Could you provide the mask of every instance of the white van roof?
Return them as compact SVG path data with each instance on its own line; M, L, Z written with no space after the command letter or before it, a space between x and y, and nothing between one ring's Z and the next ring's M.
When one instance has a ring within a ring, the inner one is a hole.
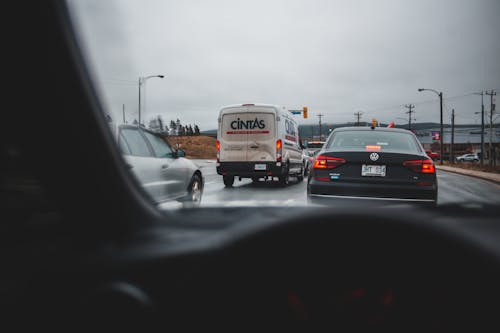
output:
M253 107L268 107L275 108L279 110L286 110L286 108L285 107L271 104L257 103L246 103L242 104L238 104L228 105L221 108L221 110L227 109L230 108L248 107L252 106Z

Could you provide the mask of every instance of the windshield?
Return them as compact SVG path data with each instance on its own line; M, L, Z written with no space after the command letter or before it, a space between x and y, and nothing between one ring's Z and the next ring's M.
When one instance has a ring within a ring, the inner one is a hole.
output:
M162 209L231 206L315 206L314 196L338 196L337 188L351 180L368 187L359 193L348 193L348 197L378 196L378 191L369 188L372 183L422 179L404 186L415 187L415 195L405 190L395 191L393 200L406 199L437 203L437 207L450 203L500 203L500 188L495 183L499 177L500 147L499 115L495 108L497 92L500 88L499 0L350 1L331 0L251 1L68 0L72 20L111 130L130 173L155 205ZM340 159L330 156L308 157L309 151L319 150L325 141L332 151L367 151L367 146L379 147L369 152L420 153L426 161L387 160L376 154L359 155L351 162L347 154ZM412 132L404 135L384 131L334 132L338 127L400 127Z

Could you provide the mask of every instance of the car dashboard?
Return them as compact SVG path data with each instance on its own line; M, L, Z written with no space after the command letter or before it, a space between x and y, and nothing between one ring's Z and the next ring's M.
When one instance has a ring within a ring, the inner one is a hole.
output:
M290 331L332 330L351 331L454 331L465 328L474 330L498 327L496 312L500 305L499 229L495 207L451 207L408 213L411 206L403 205L385 209L367 208L362 212L353 213L353 207L311 209L303 208L282 210L263 208L251 213L250 209L220 208L185 210L170 213L152 226L119 241L104 243L90 251L85 250L86 245L74 244L72 250L47 256L41 249L49 251L65 239L55 237L47 244L38 244L37 257L26 251L21 269L28 278L9 282L17 288L4 293L3 302L13 310L24 309L42 315L42 322L52 325L63 322L80 323L87 329L103 325L115 328L158 328L173 325L190 331L200 326L231 330L275 328ZM40 264L39 257L50 257Z

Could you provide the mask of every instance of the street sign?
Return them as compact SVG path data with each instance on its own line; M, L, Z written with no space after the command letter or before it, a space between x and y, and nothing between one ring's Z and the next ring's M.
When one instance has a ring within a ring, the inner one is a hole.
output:
M308 109L309 108L305 107L304 106L302 110L287 110L290 112L295 115L299 114L303 114L303 118L308 118Z

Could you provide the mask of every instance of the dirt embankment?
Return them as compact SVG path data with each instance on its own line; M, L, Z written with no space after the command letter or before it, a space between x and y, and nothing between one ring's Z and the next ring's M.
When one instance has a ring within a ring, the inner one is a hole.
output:
M447 161L443 161L443 165L470 170L480 171L485 172L496 173L500 174L500 166L489 166L489 162L487 159L482 167L479 162L463 162L451 163ZM438 160L434 163L439 164Z
M172 136L166 137L166 139L172 147L176 147L177 142L180 144L180 149L184 150L186 154L186 158L197 159L216 159L216 139L212 137L199 135L201 136Z

